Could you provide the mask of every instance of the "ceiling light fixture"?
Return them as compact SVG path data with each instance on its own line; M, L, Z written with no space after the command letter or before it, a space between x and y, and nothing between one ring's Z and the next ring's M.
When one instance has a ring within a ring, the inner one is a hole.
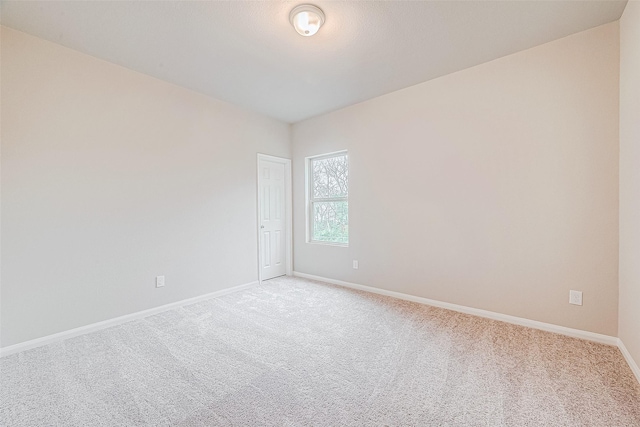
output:
M311 36L317 33L320 27L324 24L325 16L321 9L313 5L307 4L303 4L295 7L290 14L290 22L298 33L303 36Z

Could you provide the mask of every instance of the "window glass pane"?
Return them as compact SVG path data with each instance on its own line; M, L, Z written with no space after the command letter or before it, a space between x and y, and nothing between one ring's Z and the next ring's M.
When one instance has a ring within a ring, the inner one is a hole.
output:
M347 154L337 156L324 159L312 160L313 186L313 197L317 199L320 198L345 197L348 195L348 167Z
M348 243L348 201L340 201L336 202L313 202L313 240L340 243Z

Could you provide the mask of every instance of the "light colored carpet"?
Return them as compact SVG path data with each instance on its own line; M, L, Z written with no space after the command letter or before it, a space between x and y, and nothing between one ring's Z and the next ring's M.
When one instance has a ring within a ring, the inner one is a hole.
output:
M0 359L0 426L482 426L640 426L640 386L616 348L403 301L299 279L278 278L248 290L176 309L126 324Z

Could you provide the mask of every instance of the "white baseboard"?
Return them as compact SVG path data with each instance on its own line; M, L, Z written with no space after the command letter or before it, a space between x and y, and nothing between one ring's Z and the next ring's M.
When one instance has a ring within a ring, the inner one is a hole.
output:
M494 312L425 298L388 290L312 275L294 271L294 276L328 283L350 288L387 296L454 311L500 321L550 332L613 346L617 346L619 341L617 337L610 336L566 327Z
M0 358L8 355L82 335L119 325L134 320L146 317L186 305L236 292L256 286L261 282L255 281L195 297L167 304L157 307L133 313L80 327L54 334L27 341L10 346L0 348Z
M627 362L639 383L640 383L640 368L627 349L621 339L618 339L618 346L620 350Z

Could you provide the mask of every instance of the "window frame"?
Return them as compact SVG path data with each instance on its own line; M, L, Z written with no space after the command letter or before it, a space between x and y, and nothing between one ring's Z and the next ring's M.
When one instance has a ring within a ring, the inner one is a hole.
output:
M349 189L347 195L342 197L320 198L318 199L314 198L314 186L313 161L322 160L334 157L346 156L347 162L347 169L350 170L348 150L342 150L320 155L305 157L306 198L306 243L334 246L348 247L350 238L348 234L347 238L347 242L337 242L313 239L314 203L321 202L347 202L347 208L349 205ZM349 217L349 213L347 213L347 222ZM346 187L349 188L349 183Z

